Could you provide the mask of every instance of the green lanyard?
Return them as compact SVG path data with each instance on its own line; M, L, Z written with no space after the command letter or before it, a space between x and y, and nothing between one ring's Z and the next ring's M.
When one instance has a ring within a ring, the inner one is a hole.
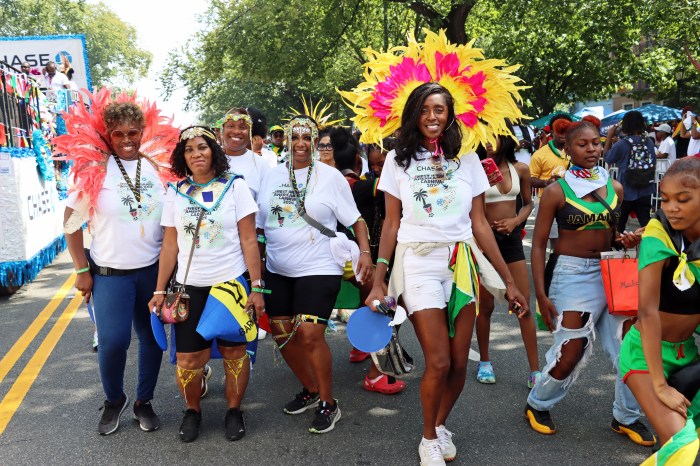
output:
M549 146L553 153L558 157L562 159L565 159L565 156L562 156L560 152L555 146L552 140L551 139L548 143Z
M311 163L308 169L307 178L305 187L300 192L298 188L293 166L293 160L288 161L289 169L289 174L290 182L292 189L296 196L297 200L298 209L300 213L305 212L305 198L308 191L312 170L314 165L313 156L312 157Z

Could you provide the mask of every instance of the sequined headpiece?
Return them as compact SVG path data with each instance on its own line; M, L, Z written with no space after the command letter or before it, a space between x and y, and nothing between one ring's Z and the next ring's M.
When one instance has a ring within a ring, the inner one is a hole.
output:
M296 116L289 120L288 124L285 125L285 135L287 143L287 150L290 155L292 152L292 136L294 132L301 135L310 133L312 141L317 140L318 138L318 128L315 122L307 116Z
M204 127L200 126L192 126L187 128L181 132L179 141L183 141L188 140L197 137L205 136L215 141L216 141L216 137L211 131Z

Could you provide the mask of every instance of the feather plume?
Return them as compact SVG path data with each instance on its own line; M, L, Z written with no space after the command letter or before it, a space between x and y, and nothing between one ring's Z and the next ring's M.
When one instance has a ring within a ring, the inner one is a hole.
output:
M369 60L364 65L363 82L351 91L338 91L345 102L356 114L352 119L362 134L361 141L367 143L379 143L400 127L402 114L409 95L419 86L427 82L437 82L447 89L454 98L456 119L462 130L463 138L460 154L473 152L479 144L488 143L495 145L498 135L511 135L505 121L521 119L523 115L516 103L522 101L519 91L527 88L519 84L521 80L513 74L520 65L510 66L502 60L484 58L482 50L473 47L474 41L464 45L449 43L443 29L437 34L425 29L425 42L419 43L411 33L408 38L408 45L401 47L395 47L385 52L378 52L368 48L363 51Z
M310 97L308 104L305 96L302 95L303 113L290 106L291 114L288 118L283 119L283 121L289 121L293 118L300 115L307 115L315 120L320 130L342 123L344 119L331 120L333 113L327 113L331 106L331 104L322 105L323 100L322 98L314 105L313 101Z
M88 97L87 103L81 94L79 104L72 106L63 116L66 123L67 133L53 139L54 153L59 154L54 159L74 162L71 171L72 186L70 192L78 192L79 205L63 227L67 234L81 227L93 214L97 204L98 196L104 182L107 161L112 153L103 117L104 110L111 102L136 102L143 110L145 117L145 125L140 150L157 169L162 182L165 184L176 179L170 169L169 161L170 155L178 140L179 130L172 125L172 118L164 117L155 104L148 101L137 102L136 95L123 92L113 98L110 89L102 88L93 94L83 88L82 94Z

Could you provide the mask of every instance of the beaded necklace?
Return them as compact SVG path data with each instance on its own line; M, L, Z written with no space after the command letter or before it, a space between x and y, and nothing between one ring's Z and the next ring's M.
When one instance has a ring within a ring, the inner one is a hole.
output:
M140 229L141 238L145 236L143 221L141 214L141 161L141 157L139 154L137 165L135 180L135 186L132 182L125 169L121 161L117 155L113 153L113 156L130 190L134 195L137 205L137 209L135 215L130 208L134 221L141 220Z

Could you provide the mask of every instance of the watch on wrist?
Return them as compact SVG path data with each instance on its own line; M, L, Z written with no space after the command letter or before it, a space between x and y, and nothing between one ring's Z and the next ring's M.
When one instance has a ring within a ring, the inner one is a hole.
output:
M261 279L259 279L254 281L250 284L254 287L263 288L265 288L265 281Z

